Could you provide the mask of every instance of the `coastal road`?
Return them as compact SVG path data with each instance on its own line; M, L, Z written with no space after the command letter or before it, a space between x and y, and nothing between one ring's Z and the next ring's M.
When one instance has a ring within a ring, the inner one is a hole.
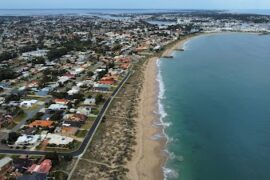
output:
M80 159L80 155L83 155L88 147L104 116L108 108L113 100L125 83L133 73L134 72L130 70L123 80L122 80L118 86L113 92L111 96L107 99L102 108L99 114L88 132L83 141L78 149L72 152L60 152L57 154L62 155L67 155L78 156ZM32 151L28 150L12 149L0 149L0 154L16 154L23 155L21 154L28 155L45 155L52 152L46 151Z

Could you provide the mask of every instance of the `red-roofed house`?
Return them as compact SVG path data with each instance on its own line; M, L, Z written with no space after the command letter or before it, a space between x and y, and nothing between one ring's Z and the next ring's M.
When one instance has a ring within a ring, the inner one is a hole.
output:
M27 87L31 88L35 87L39 87L39 82L36 80L34 80L30 82L27 84Z
M63 75L72 79L75 79L77 77L75 75L70 73L71 72L68 72Z
M128 69L129 67L129 63L123 63L125 64L121 64L121 68L124 69Z
M115 83L115 81L113 80L102 80L97 83L102 84L111 85Z
M121 58L117 60L120 62L125 63L129 63L130 62L130 58Z
M28 126L32 128L35 127L46 127L51 128L54 122L49 120L36 120L34 121L28 125Z
M41 173L48 174L51 168L52 168L52 164L51 160L47 159L45 159L40 165L34 164L29 168L28 169L27 171L31 173L35 172L37 173Z
M107 77L100 78L102 79L98 82L101 84L104 84L111 85L115 83L116 81L115 82L115 77L111 76L107 76Z
M53 101L57 104L67 105L70 101L66 99L56 99Z

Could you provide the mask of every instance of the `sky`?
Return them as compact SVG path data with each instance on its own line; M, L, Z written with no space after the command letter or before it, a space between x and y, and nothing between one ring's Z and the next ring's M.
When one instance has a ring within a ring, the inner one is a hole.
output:
M76 8L94 9L98 8L99 9L270 9L270 0L0 0L0 9L52 9L50 8L59 9L71 8L78 9Z

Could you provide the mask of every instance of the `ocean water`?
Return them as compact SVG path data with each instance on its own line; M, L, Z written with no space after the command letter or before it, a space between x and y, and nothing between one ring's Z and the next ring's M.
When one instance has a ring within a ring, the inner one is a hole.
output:
M0 16L38 16L57 15L78 15L82 16L91 15L110 15L127 14L131 14L150 13L173 12L177 11L178 10L160 9L0 9Z
M270 36L261 36L254 34L232 33L206 35L196 37L186 43L184 52L174 52L174 59L162 59L158 62L159 72L158 79L160 83L159 104L159 111L162 115L162 121L166 124L165 132L168 139L167 150L169 157L164 171L167 179L188 180L270 180Z
M230 10L228 11L232 13L247 14L251 14L266 15L270 15L270 9L241 9L239 10Z

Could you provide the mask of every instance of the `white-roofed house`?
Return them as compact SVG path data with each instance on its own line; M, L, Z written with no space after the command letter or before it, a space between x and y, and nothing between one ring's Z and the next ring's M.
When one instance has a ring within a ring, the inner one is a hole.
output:
M61 104L52 104L47 108L50 110L64 110L68 109L68 106Z
M36 100L25 100L20 103L20 107L24 107L29 108L31 107L39 101Z
M63 136L56 134L54 134L48 133L46 137L47 140L48 138L48 144L54 144L58 146L63 145L68 145L68 144L73 142L74 140L74 139L69 137Z
M85 105L96 105L96 101L95 98L86 98L83 103Z
M13 144L16 146L33 146L38 145L41 139L41 136L39 135L23 135L19 137L18 137L17 141Z
M91 107L89 106L82 106L78 108L77 111L78 114L82 114L88 116L90 116L91 112Z

